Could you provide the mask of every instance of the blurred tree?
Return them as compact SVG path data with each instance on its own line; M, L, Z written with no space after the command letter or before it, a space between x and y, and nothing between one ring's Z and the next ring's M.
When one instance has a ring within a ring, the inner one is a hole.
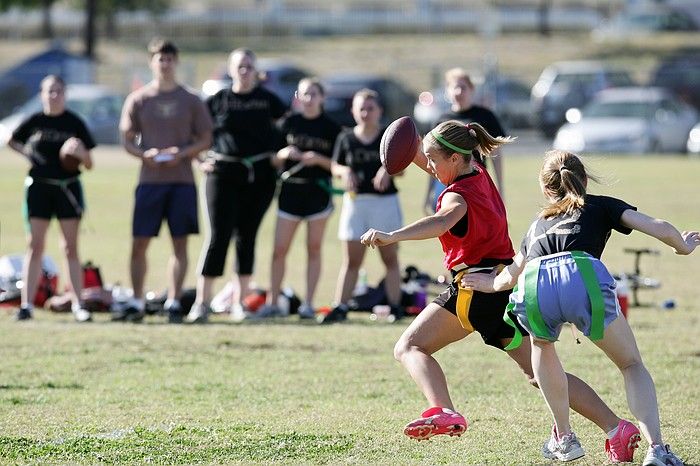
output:
M12 7L17 7L23 9L31 9L42 8L42 24L41 37L49 39L54 37L54 33L51 15L51 9L56 0L0 0L0 11L6 10Z
M157 16L168 10L171 4L171 0L92 0L97 2L97 15L103 19L105 35L110 38L118 38L118 31L116 25L116 17L119 12L132 11L145 11Z
M170 0L80 0L79 3L84 4L86 21L85 34L85 55L94 59L94 52L97 39L96 28L97 18L100 17L104 20L104 31L106 36L113 39L118 37L118 31L116 25L116 17L119 12L140 10L149 12L153 15L161 14L169 8L170 4ZM2 2L8 0L0 0Z

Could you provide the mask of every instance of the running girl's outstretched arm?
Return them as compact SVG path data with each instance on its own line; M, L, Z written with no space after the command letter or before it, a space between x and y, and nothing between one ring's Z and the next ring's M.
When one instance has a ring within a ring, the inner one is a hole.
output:
M630 209L624 211L621 217L621 223L627 227L642 232L659 240L673 248L676 254L685 255L692 253L697 246L700 245L700 234L696 231L685 231L682 233L674 226L665 220L654 218L640 212Z
M525 257L519 252L514 258L512 263L501 271L498 275L484 274L480 273L464 274L461 280L461 286L483 292L492 293L512 289L515 285L520 275L524 269L526 262Z
M467 204L463 197L458 194L452 192L448 192L443 196L440 210L433 215L425 217L399 229L388 233L373 229L371 229L362 235L361 240L362 244L372 247L383 246L401 241L426 239L440 236L456 224L467 212Z

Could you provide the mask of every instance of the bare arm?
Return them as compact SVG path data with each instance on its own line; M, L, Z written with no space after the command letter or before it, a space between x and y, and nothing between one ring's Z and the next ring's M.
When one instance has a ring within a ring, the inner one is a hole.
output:
M621 217L621 223L627 227L639 231L655 238L673 248L675 253L681 255L686 255L691 253L700 243L700 237L698 231L689 231L679 232L677 228L665 220L650 217L643 213L630 209L624 211Z
M193 142L186 146L179 148L176 158L182 158L187 157L192 159L197 158L201 152L210 148L212 144L212 132L207 132L203 134L198 134L193 137Z
M451 192L444 195L440 210L433 215L425 217L399 229L392 232L383 232L373 229L368 230L361 238L361 242L366 245L371 247L388 245L396 242L408 240L418 240L431 238L440 236L456 224L467 212L467 203L460 195Z
M8 146L12 149L25 157L26 159L31 161L31 159L29 155L25 153L25 148L24 150L25 145L11 138L9 142L8 140Z
M434 175L428 167L428 159L423 153L421 145L419 143L419 147L413 160L413 163L432 177Z
M140 148L136 143L137 133L133 131L129 130L129 131L121 131L122 140L122 144L126 151L130 154L140 159L144 158L145 151Z
M514 258L513 263L502 270L498 275L478 273L464 274L461 280L461 286L472 289L478 291L490 293L508 290L514 287L526 264L525 257L519 252Z
M504 192L505 185L504 184L504 171L503 156L502 152L499 147L499 149L494 150L490 158L491 162L493 163L495 179L496 184L502 199L505 199Z

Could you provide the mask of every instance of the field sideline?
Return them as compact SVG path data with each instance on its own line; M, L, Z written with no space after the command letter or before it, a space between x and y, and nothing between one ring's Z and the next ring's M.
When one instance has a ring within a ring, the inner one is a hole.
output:
M402 437L401 427L426 407L422 396L390 353L405 324L373 325L364 314L353 315L347 324L323 328L290 319L261 324L230 324L220 316L210 325L191 327L162 325L162 318L150 317L144 325L113 324L102 314L90 325L75 325L68 316L40 312L33 322L16 324L9 313L0 309L0 464L543 464L539 450L551 427L546 407L537 391L528 387L515 366L496 350L486 348L475 335L437 354L446 371L456 405L472 423L464 437L416 443ZM665 438L688 464L700 464L698 390L700 351L696 276L700 275L700 256L678 257L662 245L636 232L629 237L614 234L603 258L614 272L632 269L632 258L622 252L623 247L653 247L661 250L660 256L643 259L643 272L662 280L662 289L640 295L648 303L673 298L677 305L674 311L661 311L656 307L632 308L630 317L641 351L657 386ZM128 284L129 227L138 163L115 148L96 151L96 170L83 176L89 210L82 233L81 256L99 264L106 282ZM590 157L589 166L610 182L603 186L592 185L591 192L621 197L650 214L663 217L682 228L699 228L697 195L698 160L684 157ZM619 373L589 341L577 346L566 331L558 348L566 368L590 382L620 415L629 417ZM535 156L506 159L506 198L513 242L517 244L541 202L536 179L540 159ZM17 155L0 150L0 255L24 250L20 207L25 164ZM328 304L332 296L340 257L336 212L329 226L324 251L324 271L316 305ZM414 264L434 275L442 272L437 241L403 243L400 252L401 265ZM406 222L418 219L426 182L424 175L413 168L398 182ZM576 464L603 464L603 433L576 414L571 419L588 455ZM270 210L260 233L255 277L263 286L268 280L274 216ZM164 232L151 248L148 289L161 290L169 246ZM288 261L289 284L297 291L303 288L304 249L297 243ZM188 286L192 286L202 237L191 240ZM371 250L365 261L371 284L381 279L381 265ZM49 254L60 264L55 223L47 244Z

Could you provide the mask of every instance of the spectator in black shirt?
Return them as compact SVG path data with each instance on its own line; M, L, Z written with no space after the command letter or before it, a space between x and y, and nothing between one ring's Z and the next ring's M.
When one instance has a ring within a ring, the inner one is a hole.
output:
M352 113L356 123L355 127L343 130L337 138L333 156L332 173L343 179L346 188L339 223L339 238L344 244L344 257L338 278L335 296L336 306L321 322L331 322L345 319L347 312L347 300L351 297L366 250L360 241L362 234L369 228L391 231L402 226L402 216L397 191L392 178L382 165L379 156L379 146L384 130L380 125L382 109L379 103L379 96L374 90L362 89L353 96ZM401 295L397 243L379 248L381 259L386 268L385 289L388 301L395 315L400 316L399 306Z
M452 68L445 73L445 90L451 103L450 111L440 116L434 125L451 120L456 120L465 123L477 123L484 127L488 133L495 137L506 137L504 129L497 117L492 111L482 106L473 103L473 98L475 87L469 74L463 68ZM502 153L499 147L489 158L493 163L494 178L502 199L505 199L504 190ZM426 195L425 210L431 213L435 211L435 204L439 195L445 187L438 182L434 177L429 177L428 190ZM486 161L478 156L475 160L486 168Z
M241 321L245 316L242 299L248 291L254 265L256 236L261 222L273 198L276 186L276 172L270 160L280 146L275 121L284 115L287 108L277 96L259 85L255 54L247 49L235 49L229 57L229 72L233 79L232 87L221 91L208 99L207 105L214 121L213 146L207 159L201 166L206 175L205 187L206 209L210 231L202 250L196 300L186 319L190 323L207 321L214 279L223 274L227 250L231 239L235 237L236 264L233 276L232 319Z
M304 78L299 83L296 96L301 112L291 114L279 122L279 127L286 144L273 158L273 162L282 172L271 271L271 283L266 305L255 314L260 317L271 317L285 314L284 309L277 305L286 266L286 257L297 229L303 221L307 224L306 244L307 252L306 287L304 299L298 310L300 318L315 318L313 299L321 272L321 250L327 221L334 208L329 190L331 183L331 161L334 144L341 127L323 112L324 88L317 78Z
M91 321L91 314L80 305L80 294L82 287L82 269L78 253L78 235L80 222L84 208L84 201L79 168L69 172L61 163L61 153L71 154L80 160L80 164L88 169L92 168L91 149L95 147L95 142L81 119L74 113L66 109L65 83L59 76L49 75L42 80L40 93L43 111L31 116L15 130L8 144L13 149L26 157L32 165L25 182L25 211L28 235L28 249L24 260L22 275L24 283L21 293L21 306L16 316L17 320L32 319L32 308L39 281L47 231L51 220L55 216L59 222L68 269L68 281L72 295L72 309L75 319L80 322Z

